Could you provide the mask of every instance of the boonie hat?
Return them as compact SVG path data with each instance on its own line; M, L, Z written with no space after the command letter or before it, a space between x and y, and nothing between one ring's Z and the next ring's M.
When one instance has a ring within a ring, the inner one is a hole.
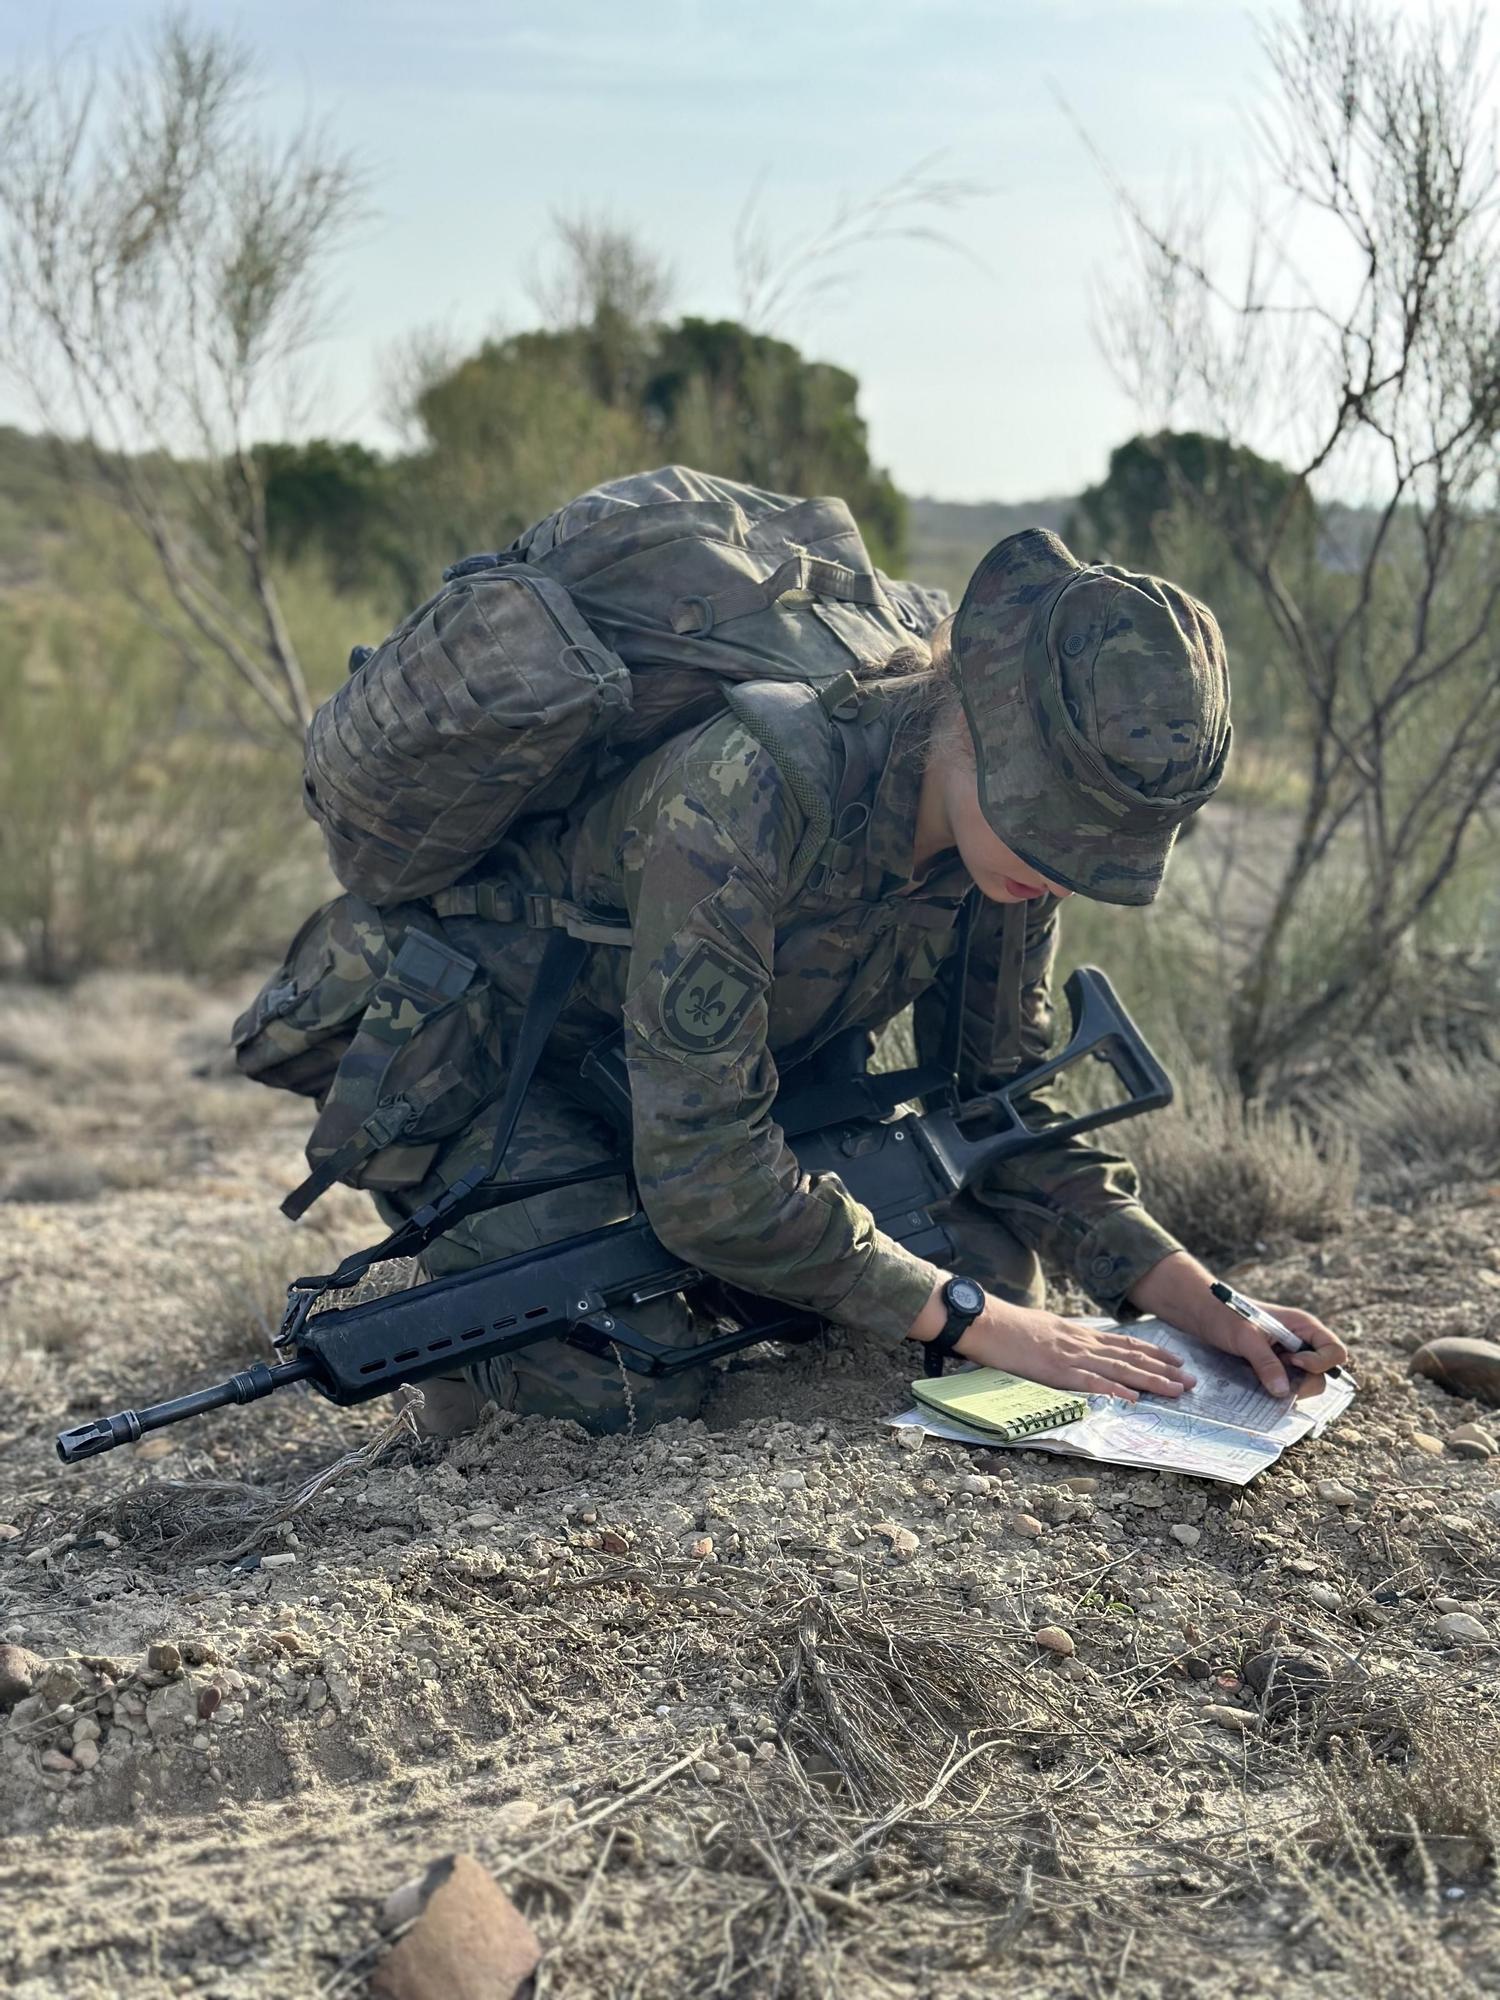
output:
M1082 565L1050 530L1030 529L1006 538L987 553L968 584L951 633L954 670L974 743L981 806L989 826L1031 867L1063 887L1106 902L1135 906L1155 898L1178 828L1212 795L1222 775L1231 739L1226 655L1220 628L1208 608L1166 580L1110 565Z

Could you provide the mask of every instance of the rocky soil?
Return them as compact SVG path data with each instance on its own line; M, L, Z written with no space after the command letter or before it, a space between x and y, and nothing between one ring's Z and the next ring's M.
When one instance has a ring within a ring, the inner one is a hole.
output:
M263 1351L284 1278L371 1233L363 1197L338 1193L293 1240L274 1204L300 1170L301 1107L228 1075L220 1046L236 997L170 981L113 980L0 1006L0 1876L7 1913L0 1967L17 1996L196 1995L231 2000L358 1994L380 1951L378 1912L391 1889L446 1851L476 1854L529 1914L546 1947L539 1996L1058 1997L1482 1995L1500 1984L1494 1869L1500 1768L1500 1463L1488 1450L1498 1415L1408 1374L1409 1351L1440 1332L1500 1336L1500 1190L1471 1187L1411 1215L1370 1209L1330 1244L1269 1244L1241 1282L1320 1312L1352 1339L1361 1394L1348 1420L1243 1491L891 1436L878 1421L906 1401L902 1361L851 1342L726 1372L707 1422L597 1442L562 1424L501 1419L448 1447L422 1443L389 1407L345 1413L298 1391L67 1470L51 1450L59 1426L208 1380Z

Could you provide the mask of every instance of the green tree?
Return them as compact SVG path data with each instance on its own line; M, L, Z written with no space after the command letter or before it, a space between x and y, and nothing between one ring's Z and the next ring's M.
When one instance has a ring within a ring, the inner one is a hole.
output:
M1305 480L1285 467L1227 439L1201 432L1162 432L1134 437L1111 453L1106 479L1081 493L1066 530L1066 539L1089 543L1102 557L1135 567L1160 570L1163 541L1184 505L1213 519L1227 514L1260 520L1268 531L1285 518L1284 551L1297 542L1310 551L1316 532L1316 514Z

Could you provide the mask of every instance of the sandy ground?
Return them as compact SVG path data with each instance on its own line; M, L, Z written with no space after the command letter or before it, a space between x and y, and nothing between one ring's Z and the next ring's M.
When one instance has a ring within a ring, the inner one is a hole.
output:
M1493 1869L1500 1774L1500 1460L1458 1456L1448 1434L1492 1415L1408 1375L1405 1357L1422 1338L1500 1329L1500 1199L1474 1187L1412 1215L1370 1209L1330 1244L1271 1244L1244 1282L1314 1308L1352 1337L1362 1392L1349 1421L1238 1493L1172 1477L1080 1472L1045 1456L894 1442L877 1420L906 1401L902 1361L850 1343L726 1373L708 1422L600 1442L562 1425L502 1420L446 1448L415 1442L385 1407L342 1413L305 1392L175 1429L140 1449L64 1470L51 1451L57 1427L206 1380L263 1351L284 1277L371 1233L363 1197L339 1192L294 1243L274 1204L300 1170L301 1105L235 1080L220 1053L236 997L167 981L110 979L63 998L9 993L0 1006L0 1636L42 1658L34 1691L0 1713L0 1967L17 1996L195 1994L233 2000L356 1994L377 1957L381 1900L440 1853L478 1854L527 1911L547 1947L540 1996L955 1996L1479 1995L1500 1985ZM1045 1624L1072 1635L1071 1660L1036 1644ZM1284 1664L1267 1694L1253 1661L1271 1650ZM294 1508L317 1473L339 1474Z

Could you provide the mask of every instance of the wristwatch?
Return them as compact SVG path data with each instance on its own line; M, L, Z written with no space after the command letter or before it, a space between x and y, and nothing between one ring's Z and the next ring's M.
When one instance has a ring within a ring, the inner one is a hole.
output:
M943 1286L941 1295L947 1308L947 1317L941 1331L924 1346L924 1373L929 1376L941 1375L946 1360L969 1327L984 1309L985 1295L982 1286L972 1279L956 1276L949 1278Z

